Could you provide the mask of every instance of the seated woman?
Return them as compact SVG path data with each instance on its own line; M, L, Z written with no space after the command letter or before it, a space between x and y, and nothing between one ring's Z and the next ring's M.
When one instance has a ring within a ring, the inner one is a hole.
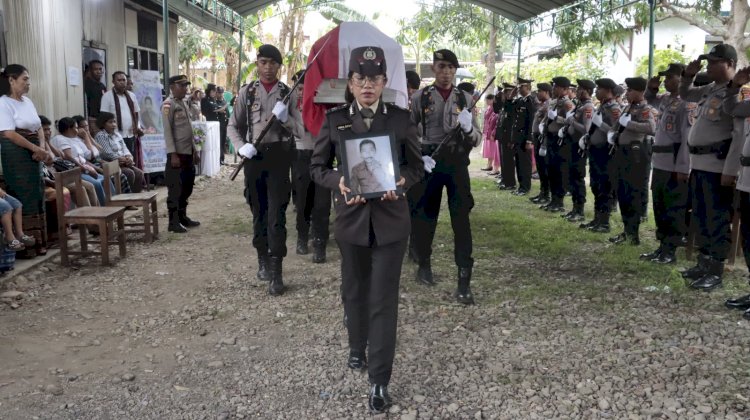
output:
M88 122L87 118L80 115L77 115L72 117L76 122L78 129L77 135L83 142L86 147L85 157L89 161L95 161L100 155L100 147L90 135Z
M4 231L4 234L8 249L14 251L24 250L26 246L33 246L37 243L34 237L24 234L22 224L22 203L15 198L9 195L0 187L0 222Z
M66 159L81 167L82 171L81 178L93 184L95 189L98 200L98 205L104 205L105 201L105 194L103 184L105 181L104 176L98 173L95 167L86 160L84 153L85 146L82 141L78 138L78 129L74 119L68 117L58 120L58 128L59 134L52 138L51 144L61 151ZM110 191L114 191L113 185Z
M95 136L95 141L101 149L100 159L107 161L118 161L122 171L128 179L132 192L137 193L141 192L144 178L144 174L142 170L136 167L132 155L125 144L124 140L117 130L117 124L114 114L107 112L101 112L97 118L97 126L101 129Z

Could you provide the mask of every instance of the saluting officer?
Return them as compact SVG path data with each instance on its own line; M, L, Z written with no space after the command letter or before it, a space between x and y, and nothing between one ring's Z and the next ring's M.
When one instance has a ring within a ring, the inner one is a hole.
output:
M169 84L171 95L162 105L162 112L164 120L164 133L167 155L167 160L165 170L165 180L168 188L167 205L169 217L169 224L168 228L169 232L182 233L186 232L186 227L193 227L201 224L187 217L186 210L189 198L193 190L195 175L195 167L200 161L200 155L195 146L192 127L189 116L189 109L184 100L188 87L191 83L185 75L177 75L169 78Z
M740 166L739 155L742 148L742 141L733 141L734 117L722 110L722 104L727 97L735 71L737 52L732 45L720 44L713 47L708 54L704 54L688 64L683 73L679 90L682 100L698 103L698 114L689 135L688 142L690 154L690 187L692 198L692 213L691 226L695 226L695 240L699 253L696 266L683 272L683 277L689 281L690 288L709 291L722 285L723 263L729 252L731 216L734 192L734 185ZM701 60L708 60L707 73L712 83L702 87L692 87L693 79L702 66Z
M665 71L661 71L649 81L645 96L647 100L658 112L656 135L652 151L652 163L651 186L654 216L656 225L656 236L660 243L659 247L653 252L641 254L640 259L662 264L670 264L676 262L675 249L679 246L686 231L685 222L688 191L688 178L690 170L689 152L687 141L691 127L689 115L690 111L689 104L680 98L678 91L681 76L685 66L679 63L671 63ZM664 84L667 94L657 95L661 77L665 77Z
M312 179L318 184L334 192L335 210L334 232L341 254L342 290L350 350L348 365L351 369L367 369L370 383L368 406L373 414L385 412L392 403L386 388L390 380L395 353L399 286L402 264L410 229L410 211L404 195L390 190L381 197L366 200L345 185L341 164L346 148L344 144L346 138L366 136L368 132L380 132L388 130L395 134L397 160L393 163L399 165L401 177L396 184L405 190L419 181L423 172L423 163L419 150L416 125L412 122L408 111L382 101L382 94L386 80L386 63L383 49L372 46L352 49L349 65L349 78L346 95L348 104L328 111L315 144L311 164ZM339 166L337 171L333 170L334 157Z
M257 67L259 79L240 89L234 110L228 126L228 135L238 153L248 161L244 164L245 186L244 195L253 212L253 244L258 254L258 279L269 282L268 294L275 296L283 294L282 263L287 253L286 242L286 212L291 192L290 169L295 154L293 132L295 119L299 117L295 108L290 116L289 107L281 101L291 90L277 78L282 61L281 53L275 46L265 44L258 48ZM272 116L277 118L257 149L253 144Z
M628 242L632 245L640 245L639 226L641 221L642 197L645 186L643 182L647 168L647 157L645 146L648 137L654 135L656 127L655 117L653 108L645 101L644 95L647 85L646 79L640 77L626 78L628 107L613 126L611 131L608 135L608 142L615 147L614 163L617 182L617 197L624 226L624 232L608 240L616 244Z
M550 187L546 154L546 140L544 132L544 126L547 119L547 112L550 102L550 96L552 92L552 86L548 83L538 83L536 98L538 102L532 125L534 146L534 153L540 184L540 191L538 195L530 198L533 203L543 205L549 203L550 197ZM543 144L545 152L540 153Z
M612 79L604 78L595 81L597 87L596 96L600 103L599 107L592 117L587 139L589 162L589 170L590 184L594 199L595 216L593 220L579 226L598 233L606 233L610 231L610 216L612 208L613 182L617 181L611 178L611 169L610 147L607 141L607 133L611 130L612 126L621 116L621 108L615 97L615 91L618 86Z
M415 124L423 124L422 153L427 173L423 186L424 190L416 206L415 229L415 251L419 264L417 280L428 285L434 284L431 262L432 246L440 209L443 187L448 191L448 205L454 237L454 252L455 262L458 267L458 285L455 296L460 303L471 305L474 301L470 286L473 265L472 250L472 237L469 214L474 205L468 169L470 151L481 141L481 132L476 120L469 111L471 96L452 85L459 63L454 53L446 49L434 51L432 68L435 74L434 84L417 91L412 98L411 117ZM431 157L440 146L439 154Z
M498 183L498 188L504 191L506 190L511 191L516 189L516 174L515 170L516 166L513 145L513 126L515 118L514 114L515 112L516 86L508 83L503 83L503 90L502 95L498 95L493 105L493 109L499 116L495 138L498 142L500 148L501 160L501 177Z
M514 101L512 133L511 136L511 146L514 154L515 162L515 167L518 180L518 189L511 194L523 197L528 194L531 188L531 176L532 172L531 157L534 146L532 131L533 122L536 110L536 105L535 100L531 95L531 84L533 80L518 78L518 88L519 97Z
M594 106L591 99L595 86L594 82L586 79L577 79L577 95L578 103L572 116L566 118L567 134L566 139L570 139L569 146L568 164L569 174L569 186L573 203L573 209L563 217L570 222L580 222L584 220L584 207L586 200L585 169L586 164L585 145L579 145L581 138L589 132L594 110Z
M572 115L575 106L568 96L571 83L567 77L554 77L553 82L553 100L550 104L547 113L546 130L548 171L552 198L549 203L539 208L552 212L564 212L563 201L568 185L568 172L567 167L569 151L569 146L560 135L567 117Z

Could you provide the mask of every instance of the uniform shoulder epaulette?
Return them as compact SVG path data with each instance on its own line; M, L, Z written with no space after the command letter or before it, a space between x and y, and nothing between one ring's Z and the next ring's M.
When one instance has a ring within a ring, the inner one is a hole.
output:
M337 106L326 111L326 115L328 115L335 112L343 110L347 108L348 108L348 104L344 104Z
M408 109L392 103L386 103L386 106L395 110L398 110L406 112L410 112L410 110Z

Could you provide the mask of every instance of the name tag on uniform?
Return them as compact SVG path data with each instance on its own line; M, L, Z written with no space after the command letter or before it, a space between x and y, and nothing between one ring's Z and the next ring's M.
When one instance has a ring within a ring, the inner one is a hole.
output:
M341 125L337 126L337 128L340 132L341 131L348 129L352 127L352 124L343 124L345 125Z

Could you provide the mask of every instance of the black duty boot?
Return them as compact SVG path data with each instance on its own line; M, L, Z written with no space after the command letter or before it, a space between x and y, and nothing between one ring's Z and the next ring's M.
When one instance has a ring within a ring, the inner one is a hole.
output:
M553 198L548 205L542 207L546 211L548 211L554 213L560 213L565 211L562 200L561 199Z
M417 281L428 286L432 286L436 284L433 275L431 268L431 263L429 261L420 263L418 268L416 277Z
M599 224L601 220L600 212L596 212L594 218L590 221L586 223L583 223L579 224L579 228L584 229L591 229Z
M708 257L707 266L707 272L697 280L691 283L690 287L697 290L710 291L716 288L722 287L722 280L724 265L723 261Z
M650 261L660 257L663 251L663 245L660 244L658 248L652 252L640 254L639 259L647 261Z
M577 223L582 221L585 220L584 211L584 205L582 204L574 204L574 206L570 216L565 218L567 219L566 220L573 223Z
M178 212L179 220L180 224L184 225L183 226L188 228L200 226L200 222L189 218L186 213L186 209L180 209Z
M308 244L308 240L307 236L301 235L298 234L298 236L296 248L296 254L299 255L307 255L309 252Z
M360 351L350 350L350 354L348 358L347 364L350 369L357 370L361 370L367 368L367 362L366 357L364 351Z
M169 210L169 218L168 231L176 233L184 233L188 230L180 223L177 210Z
M269 258L267 252L262 251L258 251L258 266L257 279L263 282L268 282L271 278L271 274L269 266Z
M599 217L599 223L596 225L589 228L588 229L596 233L610 233L610 212L596 212Z
M389 408L393 404L387 390L387 385L380 385L372 384L370 389L368 401L368 406L372 414L378 414L385 413Z
M635 246L640 245L639 233L636 230L636 232L629 234L627 234L628 238L628 244L631 245Z
M535 196L529 197L529 201L531 201L533 203L537 203L540 198L541 198L542 194L541 192Z
M744 310L750 309L750 294L739 297L740 298L729 299L725 301L725 306L731 309L735 309Z
M659 256L650 260L651 262L659 264L673 264L677 261L675 253L675 249L671 246L662 246L662 251Z
M609 242L618 245L623 243L627 240L627 236L625 232L623 232L613 237L609 237Z
M459 303L466 305L473 305L474 303L473 295L471 291L470 285L472 273L472 267L458 267L458 284L457 289L454 295Z
M324 263L326 260L326 244L324 240L317 238L313 238L313 248L312 263Z
M684 279L690 283L702 277L707 273L708 269L708 265L709 257L703 254L699 253L696 258L696 264L694 267L681 271L681 274Z
M269 285L268 290L269 295L274 296L278 296L283 294L285 290L282 277L282 263L283 259L280 257L271 256L269 259L270 277L270 281Z

